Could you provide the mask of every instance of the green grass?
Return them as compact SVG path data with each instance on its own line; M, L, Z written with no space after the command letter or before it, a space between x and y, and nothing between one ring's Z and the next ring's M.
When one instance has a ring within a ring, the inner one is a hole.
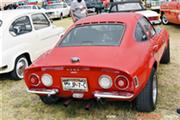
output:
M67 17L69 18L65 18L62 20L54 20L53 22L56 26L60 26L66 28L68 28L71 24L72 26L73 22L71 18L72 17Z
M73 101L71 105L66 108L63 105L63 101L60 101L58 104L49 106L42 103L37 95L31 94L26 93L25 89L26 89L25 85L23 80L21 81L10 80L9 75L0 76L0 114L0 119L5 120L137 120L137 112L133 109L131 109L131 104L126 102L105 102L104 104L96 103L93 106L89 111L84 110L84 106L88 101L79 100ZM158 101L157 108L154 112L150 113L146 113L145 115L160 115L160 119L161 120L180 120L180 116L176 115L176 110L179 106L180 109L180 48L180 39L179 41L180 36L179 31L180 31L179 27L176 27L172 25L165 27L169 30L171 37L171 63L167 65L160 65L158 70L159 90L159 96ZM66 28L72 24L71 18L67 18L61 21L57 20L53 23ZM159 119L147 119L143 118L142 120L159 120Z

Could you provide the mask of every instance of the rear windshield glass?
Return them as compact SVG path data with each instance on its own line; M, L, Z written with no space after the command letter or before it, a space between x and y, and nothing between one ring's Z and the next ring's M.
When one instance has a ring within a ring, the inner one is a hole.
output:
M77 27L71 30L64 38L61 42L59 46L94 46L114 46L119 45L122 39L122 38L124 31L125 28L123 24L99 24L97 25L89 25Z
M130 11L133 10L131 11L136 10L134 11L138 10L142 10L143 9L140 3L126 3L122 4L118 4L118 11Z
M16 9L31 9L31 6L21 6Z
M56 5L51 5L45 6L45 9L52 9L63 8L63 4L54 4Z

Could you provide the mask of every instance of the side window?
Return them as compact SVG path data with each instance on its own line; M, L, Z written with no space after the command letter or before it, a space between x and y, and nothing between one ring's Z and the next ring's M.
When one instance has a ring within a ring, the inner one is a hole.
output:
M23 16L25 17L21 17L15 20L11 25L9 29L9 31L11 34L11 35L15 36L27 33L32 31L32 28L29 17L27 16Z
M64 2L63 7L64 8L68 7L67 6Z
M37 30L49 27L50 25L50 23L44 14L40 13L36 14L35 14L31 16L32 18L33 23L35 30Z
M147 36L144 31L140 24L138 23L136 27L135 34L136 40L139 41L146 41L147 40Z
M117 12L118 10L117 11L117 6L115 5L111 8L110 12Z
M143 17L144 18L139 19L141 20L139 21L143 28L146 32L146 35L147 33L149 38L150 36L150 38L154 36L155 34L156 33L154 28L147 19Z
M33 9L36 9L36 6L33 6Z

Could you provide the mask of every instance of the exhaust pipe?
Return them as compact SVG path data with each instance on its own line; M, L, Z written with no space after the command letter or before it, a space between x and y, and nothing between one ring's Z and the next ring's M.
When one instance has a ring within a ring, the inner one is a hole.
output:
M65 101L64 104L65 107L68 107L69 105L73 100L74 99L69 99Z
M95 101L93 101L89 102L89 103L85 105L85 110L91 110L89 109L93 106L94 102Z

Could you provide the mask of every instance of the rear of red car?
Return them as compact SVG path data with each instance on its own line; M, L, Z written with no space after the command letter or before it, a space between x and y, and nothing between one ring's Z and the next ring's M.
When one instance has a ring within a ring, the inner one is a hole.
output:
M134 96L133 94L134 88L134 83L131 76L123 70L118 69L119 66L127 66L128 61L123 58L126 49L121 44L125 31L125 25L122 23L111 22L110 23L106 22L89 24L79 25L74 28L70 30L68 34L64 36L63 40L50 52L43 56L38 60L34 63L34 67L32 66L25 71L25 80L27 85L29 89L28 92L32 93L36 93L40 95L57 95L60 97L69 97L86 99L97 98L105 98L127 100L132 100Z
M133 97L134 84L131 77L126 73L118 70L107 68L90 67L86 66L56 66L52 67L45 67L35 68L28 70L25 71L25 77L26 83L29 89L29 92L36 93L40 95L57 95L60 97L69 97L86 99L97 98L111 98L131 100ZM44 91L48 93L40 93Z

